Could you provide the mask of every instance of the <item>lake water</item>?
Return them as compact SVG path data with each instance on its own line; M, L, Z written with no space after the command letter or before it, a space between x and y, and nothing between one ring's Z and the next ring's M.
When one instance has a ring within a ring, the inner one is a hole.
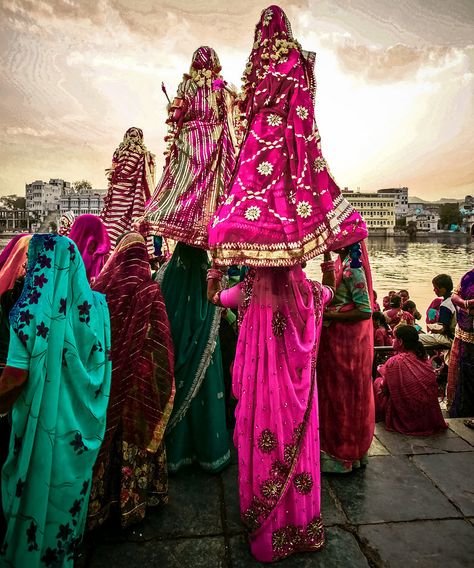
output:
M436 274L446 273L452 276L455 286L459 281L462 275L474 266L474 242L466 235L452 235L442 235L411 241L404 238L388 237L373 237L368 240L368 247L373 275L374 287L378 294L380 304L383 297L390 290L407 289L422 315L434 297L431 281ZM322 256L308 263L306 270L308 276L319 280L321 276L319 266ZM0 238L0 251L6 243Z
M436 237L424 238L413 242L403 238L389 237L373 237L368 239L368 249L370 257L374 285L380 304L383 297L391 290L408 289L410 297L416 304L424 319L424 315L427 307L435 296L431 282L434 276L441 273L447 273L452 277L455 287L463 275L474 266L474 244L470 237L463 235L441 235ZM319 266L321 258L309 262L306 271L310 277L320 278Z

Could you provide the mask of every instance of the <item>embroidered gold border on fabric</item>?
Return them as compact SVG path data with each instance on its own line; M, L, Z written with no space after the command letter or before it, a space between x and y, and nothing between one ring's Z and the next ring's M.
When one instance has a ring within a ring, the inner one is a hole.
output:
M326 251L332 243L341 233L339 226L354 210L351 204L341 196L335 202L336 208L327 215L329 227L325 223L320 224L314 232L310 234L302 241L262 245L254 243L236 242L219 244L211 247L214 261L217 266L224 266L241 263L254 267L277 266L291 266L306 261ZM351 230L352 233L359 227L360 222L356 221ZM349 237L350 233L346 231L344 236Z
M457 326L456 325L455 332L455 337L467 343L470 343L474 344L474 332L468 332L463 330Z

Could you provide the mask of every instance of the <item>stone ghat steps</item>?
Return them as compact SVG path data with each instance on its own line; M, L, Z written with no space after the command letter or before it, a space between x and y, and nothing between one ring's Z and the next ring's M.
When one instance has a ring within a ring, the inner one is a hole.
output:
M474 564L474 431L465 427L462 419L450 419L447 432L433 437L417 438L386 431L381 424L377 424L368 467L345 476L324 475L322 481L322 513L326 531L326 545L320 552L296 555L277 563L278 568L322 567L327 568L411 568L465 568ZM185 469L170 478L169 504L159 510L150 510L142 524L124 531L112 526L107 526L85 538L76 567L102 568L106 564L117 568L146 567L175 568L236 568L265 566L252 559L239 516L236 455L231 466L219 475L209 475L196 468Z

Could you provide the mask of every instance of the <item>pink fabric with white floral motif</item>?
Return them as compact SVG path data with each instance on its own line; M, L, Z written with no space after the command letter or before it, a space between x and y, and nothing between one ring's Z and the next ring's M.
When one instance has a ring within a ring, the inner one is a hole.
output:
M330 174L320 149L320 137L316 126L313 100L315 80L313 72L314 54L305 54L295 46L281 52L281 44L276 42L275 47L268 48L271 58L256 60L251 56L252 71L250 76L257 80L247 90L247 112L249 127L227 198L216 214L209 233L209 243L217 264L224 265L241 263L253 266L290 266L311 258L325 251L338 249L367 237L366 225L360 216L342 195L339 188ZM267 40L267 47L280 39L264 38L275 17L275 26L288 26L283 13L278 7L272 6L264 12L259 26L262 33L256 36L256 46ZM279 37L287 38L291 45L295 45L290 30L280 30ZM263 72L254 71L254 66L262 65ZM253 50L262 57L261 46Z

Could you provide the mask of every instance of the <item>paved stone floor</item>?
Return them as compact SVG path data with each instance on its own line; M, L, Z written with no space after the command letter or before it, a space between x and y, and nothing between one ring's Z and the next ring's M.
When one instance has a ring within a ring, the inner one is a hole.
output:
M327 568L365 568L370 567L465 568L474 565L474 430L468 430L460 420L449 420L449 430L439 436L427 438L408 437L386 431L381 425L377 425L369 465L364 470L344 476L323 475L322 511L327 537L325 548L317 553L296 555L276 564L282 568L322 567ZM84 547L78 565L92 568L114 567L207 568L238 568L263 566L252 558L248 550L238 510L237 465L233 464L222 475L211 476L196 469L188 469L170 479L170 504L158 512L151 510L143 524L125 532L104 529L93 536L93 541Z

